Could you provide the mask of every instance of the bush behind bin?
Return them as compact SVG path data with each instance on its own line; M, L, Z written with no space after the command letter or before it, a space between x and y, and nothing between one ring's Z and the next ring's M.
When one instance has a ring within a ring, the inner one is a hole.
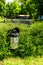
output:
M12 23L0 23L0 59L4 58L5 57L13 55L22 57L27 56L35 55L33 56L39 55L43 55L43 22L39 23L40 22L29 25L31 26L24 25L26 24L22 24L18 23L20 24L15 24L15 25ZM19 47L15 50L12 52L10 51L10 47L9 43L10 41L7 33L9 29L16 28L14 27L18 27L20 30L20 34L19 38L20 36L19 43Z

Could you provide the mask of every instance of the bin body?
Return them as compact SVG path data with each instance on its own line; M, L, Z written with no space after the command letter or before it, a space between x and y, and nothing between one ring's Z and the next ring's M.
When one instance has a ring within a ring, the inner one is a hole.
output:
M17 49L18 48L19 38L20 37L10 37L10 45L11 49Z

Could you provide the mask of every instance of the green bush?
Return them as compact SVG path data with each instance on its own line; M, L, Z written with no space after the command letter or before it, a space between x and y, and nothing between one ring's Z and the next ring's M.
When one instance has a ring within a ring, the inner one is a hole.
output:
M36 23L31 25L29 29L29 32L30 40L33 45L33 55L36 55L34 54L39 55L43 55L43 51L42 53L43 47L43 22L38 23L40 22L38 22Z
M27 26L28 25L22 24L18 23L20 24L7 23L0 23L0 59L1 59L9 55L11 55L9 43L10 42L9 37L7 32L9 32L7 31L13 28L18 27L20 30L21 31L25 30Z
M38 23L31 24L29 28L28 26L28 29L23 32L21 32L20 39L20 43L18 51L17 49L19 56L24 56L22 57L29 55L29 56L34 55L34 56L39 55L43 55L43 21L42 23L36 22Z
M43 55L43 22L39 23L40 22L29 25L31 26L24 25L26 24L22 24L18 23L20 24L7 23L0 23L0 59L1 59L7 56L13 55L18 56L23 56L21 57L28 56L35 55L33 56L38 55ZM19 47L15 50L12 50L11 52L9 43L10 42L8 34L7 35L8 30L12 29L13 28L14 28L17 27L20 29L19 43Z

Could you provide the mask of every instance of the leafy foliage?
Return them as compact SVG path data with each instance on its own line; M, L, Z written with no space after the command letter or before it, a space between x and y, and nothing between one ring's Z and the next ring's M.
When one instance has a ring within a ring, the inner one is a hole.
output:
M0 59L1 59L7 56L11 55L9 41L10 43L10 39L8 35L8 30L12 29L13 28L17 27L21 30L24 30L26 27L27 26L23 24L22 26L22 24L18 24L8 23L0 23Z
M6 23L0 23L0 59L5 57L8 56L12 55L13 56L18 56L22 57L34 55L33 56L41 55L39 56L43 55L43 22L41 23L38 22L38 23L31 24L30 27L26 27L28 26L24 24L19 24L21 23L17 24L10 23L4 24ZM13 50L10 49L10 44L9 46L10 40L10 39L7 32L9 32L7 31L13 28L17 27L20 29L19 43L19 45L17 49Z
M10 18L13 18L17 16L15 15L18 15L21 9L17 1L15 0L14 1L14 2L9 4L9 3L5 6L7 7L6 10L6 16Z
M18 50L18 54L19 56L23 56L23 58L26 54L26 56L30 55L28 56L34 55L35 56L39 55L43 55L43 51L42 53L43 47L43 23L37 23L33 24L29 27L31 28L29 28L23 32L21 32L20 39L20 45Z
M6 5L5 4L5 0L1 0L0 3L0 16L5 16L6 14L6 9L5 11Z
M5 16L9 18L13 18L20 14L27 14L31 16L31 18L34 18L32 19L37 18L38 15L43 15L43 6L42 8L43 4L43 0L39 1L41 0L34 0L36 1L32 0L16 0L18 1L14 0L15 1L11 3L7 3L6 5L5 0L0 0L0 16Z

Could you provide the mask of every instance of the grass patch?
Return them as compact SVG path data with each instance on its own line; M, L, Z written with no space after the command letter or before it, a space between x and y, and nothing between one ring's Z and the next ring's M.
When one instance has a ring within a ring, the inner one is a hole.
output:
M12 58L13 57L5 59L3 61L3 65L43 65L43 57L36 57L38 58L31 57L19 58L20 57Z

